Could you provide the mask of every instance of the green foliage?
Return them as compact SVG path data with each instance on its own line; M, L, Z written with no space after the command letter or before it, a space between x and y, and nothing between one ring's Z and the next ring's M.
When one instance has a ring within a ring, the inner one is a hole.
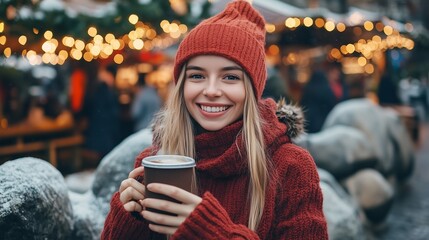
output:
M33 27L42 32L49 30L53 31L55 37L68 35L85 40L89 38L86 30L91 26L95 26L100 34L112 33L116 36L120 36L127 33L135 27L128 22L128 15L133 14L139 15L139 20L149 25L159 32L161 31L159 24L164 19L171 21L176 20L191 27L200 21L200 17L206 17L208 12L207 6L204 6L205 9L202 15L195 18L190 15L190 4L188 3L188 13L182 16L173 11L170 6L169 0L153 0L146 3L142 4L137 0L112 0L116 5L116 11L112 13L107 13L102 17L80 14L76 16L68 16L64 10L44 10L40 8L40 1L22 0L2 0L0 3L0 22L4 22L7 27L5 30L6 35L13 36L25 35L30 38L33 36L37 39L43 37L33 33ZM19 10L24 7L32 10L32 15L26 18L19 16ZM17 14L15 18L11 19L7 19L7 9L10 7L16 9ZM42 18L36 17L42 15Z
M22 89L26 87L28 87L28 81L26 81L26 76L25 78L26 73L25 71L19 70L15 68L0 65L0 83L12 85L18 87L18 89Z

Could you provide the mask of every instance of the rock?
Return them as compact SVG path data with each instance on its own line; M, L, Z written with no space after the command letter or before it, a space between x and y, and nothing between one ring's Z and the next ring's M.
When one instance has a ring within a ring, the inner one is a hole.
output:
M106 217L100 209L99 200L93 195L92 191L87 191L86 193L82 194L69 191L69 195L73 208L74 230L72 234L72 239L83 239L87 240L94 239L92 240L100 239L100 234L104 224L105 217Z
M130 171L134 169L134 162L139 153L152 144L152 134L150 129L144 129L128 137L124 140L107 155L102 160L96 170L93 184L91 189L95 196L103 206L103 213L107 215L110 205L110 200L114 192L118 191L121 182L127 178Z
M398 115L391 110L383 108L373 103L368 99L351 99L337 104L328 116L321 130L325 131L332 127L340 125L353 127L360 130L365 136L366 141L371 145L377 158L377 162L375 168L386 177L395 176L401 179L408 177L411 173L414 160L412 145L412 141Z
M387 180L377 171L372 169L366 169L358 172L344 181L344 185L352 197L357 200L358 203L365 213L368 220L372 223L378 224L385 220L390 210L394 195L394 190Z
M398 116L398 115L394 110L386 108L387 109L383 109L387 120L385 123L388 130L389 136L394 146L395 154L394 152L395 169L395 173L396 177L399 182L403 182L411 177L414 169L415 161L415 153L414 149L413 142L404 124Z
M70 191L69 195L71 199L73 207L75 224L72 239L100 239L100 235L103 228L104 222L110 208L110 201L112 196L119 188L121 182L127 178L129 173L134 167L134 162L139 153L146 148L151 145L152 137L151 129L144 129L125 139L106 156L102 160L94 173L92 186L88 191L82 194Z
M332 240L344 240L342 239L357 240L362 239L363 232L363 227L361 219L361 212L359 207L355 201L344 190L331 174L322 169L318 169L321 182L320 183L324 199L323 204L323 209L327 222L329 239Z
M308 150L313 157L317 166L328 171L330 173L337 179L341 179L349 176L361 169L375 166L377 159L376 151L366 138L362 131L353 127L338 125L313 134L304 135L294 141L298 145Z
M91 169L92 170L86 170L79 172L73 173L66 176L65 177L65 181L69 190L74 192L77 193L84 193L88 191L92 186L94 178L94 174L95 170Z
M72 207L67 192L67 187L60 172L46 161L34 158L27 157L19 159L12 160L0 165L0 239L70 239L73 226L73 216Z

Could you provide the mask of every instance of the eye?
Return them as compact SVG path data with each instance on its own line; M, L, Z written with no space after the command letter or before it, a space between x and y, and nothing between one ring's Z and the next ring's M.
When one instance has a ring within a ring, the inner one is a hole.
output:
M224 76L224 79L229 80L239 80L241 79L237 76L232 74L228 74Z
M186 77L189 79L202 79L205 77L203 75L199 74L190 74Z

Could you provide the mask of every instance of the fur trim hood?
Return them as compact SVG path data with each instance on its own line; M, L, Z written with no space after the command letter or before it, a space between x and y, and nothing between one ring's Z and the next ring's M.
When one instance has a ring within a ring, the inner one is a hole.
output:
M287 104L284 98L281 98L277 103L276 115L279 121L287 125L287 129L286 134L290 139L293 139L304 133L304 115L302 109L298 106L290 104Z

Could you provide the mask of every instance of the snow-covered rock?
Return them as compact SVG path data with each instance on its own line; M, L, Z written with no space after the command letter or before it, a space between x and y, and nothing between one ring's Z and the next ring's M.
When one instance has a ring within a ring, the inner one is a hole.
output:
M348 126L336 125L319 132L302 136L294 141L295 143L308 150L313 157L318 167L326 170L338 179L341 179L349 176L361 169L369 167L374 167L377 161L376 151L372 145L371 147L371 142L367 140L363 132L356 128Z
M145 148L151 144L152 136L150 129L145 129L130 136L104 157L95 172L78 173L74 176L68 176L68 185L76 191L70 190L63 177L59 171L46 161L34 158L22 158L8 161L0 166L0 239L99 239L104 223L105 218L109 210L111 197L119 188L121 181L127 178L129 173L133 169L135 157ZM84 182L80 182L82 176L85 176Z
M57 169L44 160L28 157L6 162L0 166L0 239L69 239L73 229L73 215L72 206L67 193L68 190L63 177Z
M379 224L384 221L391 209L394 195L394 188L379 172L373 169L366 169L360 171L346 179L343 183L351 196L357 201L360 207L365 213L366 219L373 223Z
M329 239L332 240L344 240L342 239L357 240L362 239L363 233L362 215L359 206L353 198L345 192L343 188L330 173L322 169L318 169L320 180L320 184L324 200L323 203L323 209L327 222Z
M107 215L110 205L111 198L114 192L118 191L121 182L127 178L128 178L129 172L134 169L134 161L140 152L151 145L152 141L152 134L150 129L144 129L136 133L135 133L124 140L107 155L102 160L95 172L94 181L91 190L96 198L99 200L102 205L102 211L104 215Z
M67 185L69 190L74 192L77 193L84 193L88 191L92 186L94 180L95 174L94 175L95 170L91 169L87 170L86 170L79 172L73 173L65 176L65 181Z
M135 159L140 152L151 144L152 136L150 129L144 129L130 136L124 140L107 155L102 160L94 173L94 177L88 177L93 181L89 190L83 194L71 191L69 193L73 207L75 224L72 239L99 239L107 215L110 207L110 201L112 196L119 188L121 182L128 177L129 172L134 168L134 163Z
M88 191L83 194L69 191L69 196L73 207L74 229L71 239L81 239L86 240L95 239L100 239L100 233L103 228L104 222L106 215L104 215L100 208L99 200L93 195L92 191Z
M377 160L375 168L386 177L394 176L401 180L408 178L412 172L414 160L414 152L411 138L407 133L404 125L401 121L398 114L389 109L386 109L376 105L367 99L352 99L340 103L330 112L322 128L322 131L329 131L330 128L340 125L353 127L361 131L364 135L367 142L375 152Z

